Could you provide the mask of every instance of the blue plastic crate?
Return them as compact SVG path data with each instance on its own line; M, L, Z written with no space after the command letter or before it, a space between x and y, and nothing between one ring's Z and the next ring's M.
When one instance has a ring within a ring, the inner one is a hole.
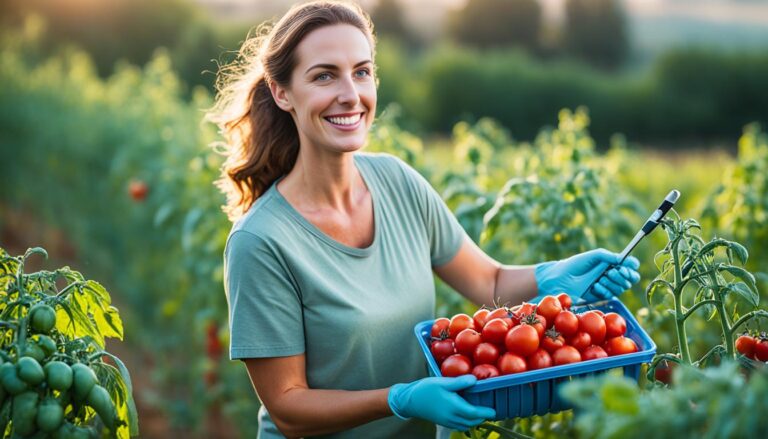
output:
M655 355L656 345L625 306L616 298L588 305L575 305L570 309L577 314L593 308L607 313L614 312L620 315L626 320L627 328L625 336L632 339L638 347L638 352L525 372L486 379L459 393L471 404L495 408L497 420L551 413L573 408L559 396L560 385L574 379L598 375L617 368L623 369L623 375L638 380L642 363L649 363ZM434 376L441 376L440 369L431 354L429 346L431 327L434 320L417 323L414 329L415 334L428 363L430 374Z

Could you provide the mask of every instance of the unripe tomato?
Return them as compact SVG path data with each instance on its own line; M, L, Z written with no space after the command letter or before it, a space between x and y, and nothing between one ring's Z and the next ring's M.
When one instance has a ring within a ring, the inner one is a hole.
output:
M473 367L472 374L476 376L479 380L496 377L500 375L499 371L494 365L488 364L480 364Z
M454 354L444 360L441 366L441 374L446 377L455 377L471 373L472 367L471 361L465 356L461 354Z
M52 398L47 398L39 405L36 420L37 427L42 431L46 433L52 433L60 427L64 418L64 412L63 408L59 403L59 402Z
M535 328L529 325L520 325L512 328L507 334L505 340L505 344L508 351L524 357L526 357L536 351L539 346L539 335Z
M12 406L12 418L14 433L24 436L28 436L35 432L37 427L36 423L37 407L39 396L36 391L27 391L13 397Z
M458 334L465 329L474 329L474 321L471 317L466 314L461 313L457 314L451 318L449 326L449 337L455 339Z
M577 349L571 346L564 346L556 351L552 354L552 358L554 365L560 365L574 363L582 361L581 355Z
M611 338L625 335L626 331L626 322L624 318L618 314L613 312L605 314L604 318L606 329L606 338Z
M476 330L467 328L460 332L456 337L454 345L457 353L470 357L473 355L476 348L483 340L480 334Z
M554 326L556 330L566 338L570 337L578 332L579 326L579 321L575 314L568 310L560 312L555 318L554 321Z
M73 384L74 396L76 400L81 401L87 397L91 390L98 381L94 371L88 366L82 363L77 363L71 366L73 374Z
M67 390L72 386L73 378L73 373L71 367L67 364L61 361L51 361L45 365L44 369L46 376L46 380L49 387L55 390L62 391L62 392Z
M51 355L57 351L57 346L54 340L50 337L46 335L37 335L38 338L36 342L39 347L41 348L45 355L47 357Z
M484 341L498 345L502 345L509 330L509 326L505 320L500 318L496 318L488 321L482 331L482 337Z
M501 374L504 375L525 372L527 369L527 367L525 359L515 354L507 352L502 355L498 360L497 367Z
M105 388L97 384L92 387L86 398L87 404L92 407L99 416L106 427L111 430L114 428L117 415L114 404L109 394Z
M562 305L558 299L554 296L545 296L540 302L536 311L538 315L543 316L547 322L554 322L555 317L563 310Z
M757 340L753 337L749 335L745 334L738 337L735 342L735 346L738 352L743 355L749 358L754 358L754 351Z
M29 320L30 326L35 332L46 334L55 326L56 320L56 314L54 309L48 305L39 303L32 307L29 312Z
M28 389L27 383L19 378L17 369L14 364L9 362L10 363L4 363L0 368L0 383L7 392L12 395L16 395L20 394Z
M45 374L43 369L39 362L33 358L29 357L21 357L17 362L18 377L31 386L35 386L41 383L45 378Z
M495 345L491 343L483 342L478 345L474 352L473 357L474 362L476 365L483 364L495 364L498 360L500 353L499 348Z
M448 330L450 322L448 318L443 317L435 320L432 326L431 331L431 337L438 338L444 338L448 337Z

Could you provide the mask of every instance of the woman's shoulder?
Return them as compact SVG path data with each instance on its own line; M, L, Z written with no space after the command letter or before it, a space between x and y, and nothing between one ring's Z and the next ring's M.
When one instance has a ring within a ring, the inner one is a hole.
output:
M356 154L357 161L368 169L373 173L384 178L388 181L399 180L407 178L410 167L407 163L400 158L390 153L378 152L361 152Z
M249 245L256 245L260 247L267 247L279 236L281 225L284 221L285 215L280 212L280 204L274 195L272 187L262 195L248 210L244 215L234 222L227 238L227 247L229 247L234 243L241 243L245 242Z

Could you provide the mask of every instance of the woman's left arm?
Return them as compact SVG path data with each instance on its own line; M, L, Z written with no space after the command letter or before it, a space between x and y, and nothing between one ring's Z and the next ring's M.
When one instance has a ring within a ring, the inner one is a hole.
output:
M490 306L494 303L502 304L506 303L517 304L533 299L537 295L538 291L535 275L535 266L517 266L503 265L489 256L472 241L466 234L458 252L449 262L432 268L436 274L450 286L478 306L483 305Z

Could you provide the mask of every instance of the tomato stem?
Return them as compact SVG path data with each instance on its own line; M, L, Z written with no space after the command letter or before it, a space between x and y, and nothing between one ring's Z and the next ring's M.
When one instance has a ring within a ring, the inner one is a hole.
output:
M679 246L680 238L678 237L673 244L672 253L674 269L675 283L674 297L675 313L675 321L678 339L678 343L682 361L686 364L691 364L691 361L685 326L685 316L682 307L682 295L684 287L682 280L682 274L680 264Z

